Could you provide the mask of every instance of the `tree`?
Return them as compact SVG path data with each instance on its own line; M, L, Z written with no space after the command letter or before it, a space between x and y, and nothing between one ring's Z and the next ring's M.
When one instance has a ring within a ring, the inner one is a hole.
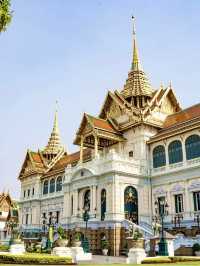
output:
M0 33L4 31L6 31L7 27L11 21L12 19L12 12L10 7L11 5L10 0L0 0Z

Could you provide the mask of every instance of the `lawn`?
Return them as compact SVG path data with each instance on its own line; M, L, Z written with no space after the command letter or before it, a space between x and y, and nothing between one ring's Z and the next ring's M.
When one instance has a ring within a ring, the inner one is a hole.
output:
M172 266L174 265L185 266L198 266L196 265L200 266L200 262L185 262L183 263L171 263L165 264L167 263L157 264L146 264L144 265L155 266L170 266L168 265ZM113 265L118 266L127 266L130 264L83 264L81 265L88 266L109 266ZM2 264L4 265L0 264L3 266L11 266L11 264ZM131 266L135 266L137 265L131 264L129 265ZM15 266L21 266L22 264L18 265L15 264ZM29 265L25 265L23 264L24 266L30 266L30 263Z

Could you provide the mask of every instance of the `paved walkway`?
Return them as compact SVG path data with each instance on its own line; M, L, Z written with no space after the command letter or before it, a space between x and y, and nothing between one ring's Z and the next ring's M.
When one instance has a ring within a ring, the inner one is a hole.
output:
M92 257L92 261L86 261L82 262L84 261L77 263L80 264L94 264L92 265L99 264L126 264L126 258L128 257L119 257L109 256L97 255L93 255Z

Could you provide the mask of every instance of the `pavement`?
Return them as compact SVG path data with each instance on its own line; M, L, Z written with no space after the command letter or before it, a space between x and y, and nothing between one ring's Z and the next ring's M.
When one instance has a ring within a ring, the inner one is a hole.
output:
M94 265L99 264L126 264L126 259L128 258L124 256L124 257L105 256L101 255L92 255L92 260L90 261L82 261L77 264L90 264Z

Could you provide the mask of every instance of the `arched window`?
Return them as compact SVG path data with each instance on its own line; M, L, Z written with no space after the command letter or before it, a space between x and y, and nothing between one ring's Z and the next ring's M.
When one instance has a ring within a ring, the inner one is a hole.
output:
M153 167L156 168L161 167L166 165L166 160L165 147L161 145L160 145L156 147L155 147L153 151Z
M193 159L199 157L200 157L200 136L196 135L193 135L189 136L186 140L185 144L186 152L186 159L188 160Z
M43 188L43 192L44 196L46 194L48 194L48 181L46 181L48 180L44 181Z
M90 208L90 190L87 190L84 195L84 205L83 206L85 210L86 208L89 212Z
M181 141L177 140L175 140L170 143L168 147L169 163L170 164L181 162L183 161L183 158L182 145Z
M106 205L106 190L104 189L102 189L101 194L101 219L102 221L105 220Z
M58 177L56 181L56 190L57 192L62 191L62 177Z
M55 179L51 179L50 182L50 193L54 193L55 191Z
M134 187L130 186L129 186L125 189L124 194L124 206L125 218L137 224L138 222L138 195L137 191Z

